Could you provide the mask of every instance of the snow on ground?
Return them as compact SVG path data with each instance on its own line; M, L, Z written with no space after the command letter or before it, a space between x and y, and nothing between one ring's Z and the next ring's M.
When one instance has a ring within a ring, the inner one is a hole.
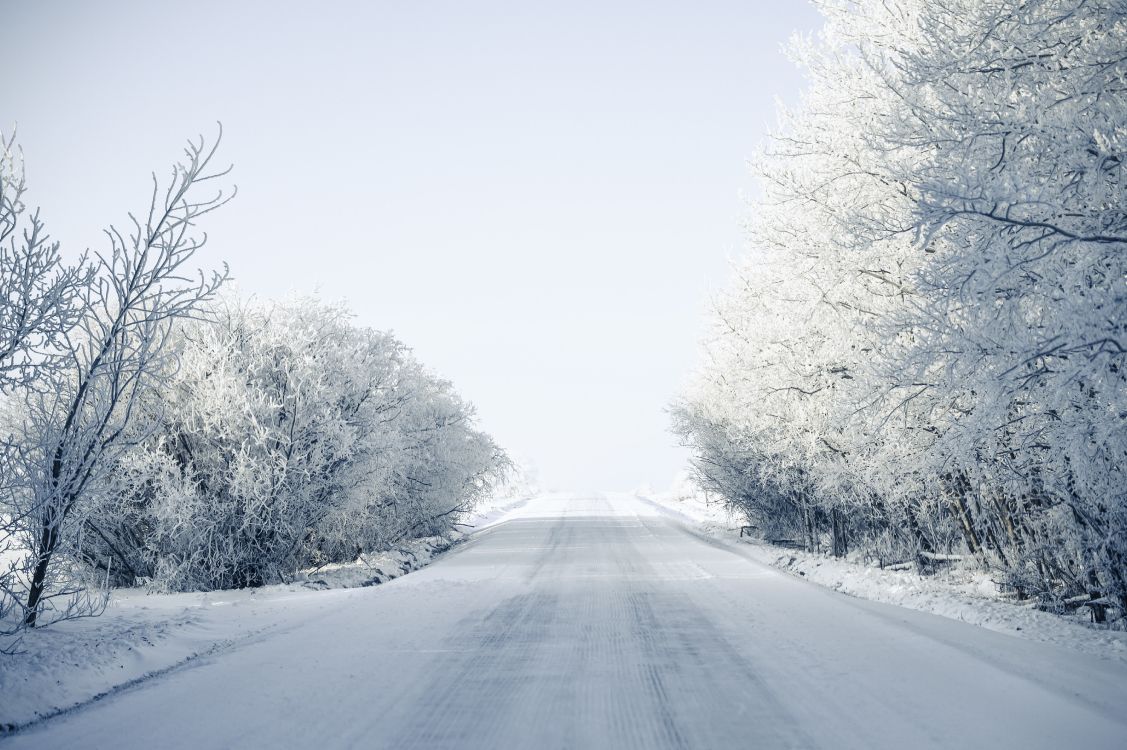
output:
M1127 632L1104 629L1091 624L1084 610L1073 616L1062 616L1036 609L1032 604L1019 602L1000 593L987 572L960 567L924 578L912 570L883 570L855 557L837 560L828 554L813 554L772 545L761 540L739 535L743 520L730 514L719 500L712 500L693 488L684 477L678 477L670 491L658 493L646 488L638 491L638 496L700 532L737 549L746 556L828 588L859 598L891 604L942 616L1035 641L1049 643L1127 663Z
M964 736L1015 733L1008 746L1060 746L1061 733L1028 743L1045 726L1095 733L1089 718L1070 716L1080 695L1096 709L1101 733L1120 705L1127 638L993 598L973 585L889 571L739 540L739 520L694 494L640 496L497 498L466 520L472 533L461 553L389 587L365 587L424 565L449 545L447 540L417 540L402 550L308 572L290 584L253 590L163 595L118 590L103 617L64 623L31 633L20 656L0 658L0 723L15 729L59 713L72 714L11 738L14 744L99 721L121 733L121 711L135 718L129 730L180 722L164 739L192 747L191 732L249 738L259 731L290 737L274 746L300 746L328 731L370 732L387 740L364 746L401 747L406 736L418 747L504 746L500 739L567 729L601 746L682 747L684 738L700 735L700 746L726 746L716 739L806 731L825 734L815 747L849 729L857 739L832 746L967 746ZM356 691L356 675L401 674L403 690ZM865 598L947 616L948 620L835 595L802 579ZM982 713L975 726L948 726L945 716ZM967 626L955 619L1026 638L1025 642ZM86 742L91 747L148 746L138 737L134 743ZM201 706L160 693L181 689ZM846 726L848 716L870 717L871 725ZM909 676L921 674L936 684L925 690ZM982 708L985 693L1007 705ZM760 567L758 561L791 571L794 577ZM150 716L155 705L168 708L168 715ZM338 736L329 746L350 744Z
M278 615L273 631L5 739L12 749L73 748L195 750L214 747L443 749L568 747L615 750L751 747L862 750L946 748L1123 748L1127 730L1127 664L1010 636L934 615L839 594L749 559L741 548L708 537L633 495L542 495L417 573L377 587L301 593L293 609Z
M116 590L102 616L63 622L28 633L18 644L19 653L0 657L0 734L68 710L161 673L330 614L354 589L381 584L424 566L471 534L503 520L507 514L527 503L530 497L508 494L483 503L464 519L463 531L452 538L434 537L412 540L390 551L362 556L356 563L331 565L301 573L292 583L252 589L176 594L153 594L140 589Z

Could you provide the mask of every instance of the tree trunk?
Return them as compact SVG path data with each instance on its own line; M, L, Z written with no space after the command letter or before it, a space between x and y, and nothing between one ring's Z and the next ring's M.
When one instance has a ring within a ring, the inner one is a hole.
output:
M965 494L969 489L969 483L962 472L950 473L945 476L947 486L946 493L953 510L960 523L968 549L972 555L977 555L981 549L981 543L974 528L970 511L965 502Z
M934 546L924 533L915 514L909 505L905 505L904 510L907 521L918 548L916 556L916 561L917 569L922 572L926 564L925 559L920 552L934 552Z
M59 534L56 524L48 521L43 524L39 544L38 557L30 585L24 623L28 627L35 627L37 620L38 610L45 587L46 578L51 558L58 544Z
M833 540L833 553L834 557L839 558L845 557L848 551L847 543L845 535L844 526L839 509L835 507L831 509L831 516Z

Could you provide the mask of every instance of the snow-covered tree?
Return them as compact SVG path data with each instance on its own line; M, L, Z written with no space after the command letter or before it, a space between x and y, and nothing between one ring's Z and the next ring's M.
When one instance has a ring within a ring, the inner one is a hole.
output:
M68 585L85 534L97 531L69 520L102 491L119 459L135 446L147 429L138 407L145 396L161 386L163 377L174 365L174 352L166 345L174 321L189 316L217 290L225 274L185 278L186 265L205 240L194 234L197 220L228 200L220 190L201 198L198 193L227 171L211 171L215 148L202 140L188 144L185 161L175 166L170 179L163 188L154 175L151 204L144 214L130 217L131 229L125 233L112 226L107 232L109 250L94 257L92 280L73 292L74 326L61 334L62 357L59 365L36 373L34 387L23 390L16 425L17 460L12 467L18 484L6 499L10 516L29 556L26 567L8 585L6 594L25 589L23 624L37 625L45 608L66 615L74 610L55 608L55 600L73 602L74 588Z
M774 520L817 547L821 530L832 530L835 551L843 551L842 534L926 557L954 544L1003 571L1015 589L1053 602L1091 598L1093 613L1127 605L1127 527L1124 348L1127 213L1121 163L1127 134L1127 17L1116 3L1081 0L950 0L820 2L827 24L818 38L796 41L793 53L809 74L810 88L754 164L764 188L749 220L750 249L733 290L720 302L701 374L675 412L677 429L697 451L696 473L735 504Z
M17 389L41 386L49 370L59 367L66 336L76 324L79 314L76 298L82 286L90 281L90 269L84 268L82 258L73 266L65 266L60 255L58 243L50 241L37 210L28 217L24 200L27 188L22 156L13 136L0 136L0 406L13 397ZM0 569L0 621L8 621L13 610L19 607L19 596L14 594L18 569L15 533L18 519L5 501L20 491L20 484L12 468L18 459L18 447L6 434L0 433L0 559L14 561Z
M169 375L164 388L141 404L159 425L138 450L120 458L113 485L100 504L89 507L89 523L100 531L87 547L86 561L122 584L148 583L163 589L187 590L255 586L286 579L300 568L325 562L344 561L407 537L443 532L497 479L504 460L490 439L473 427L472 412L444 382L431 377L393 336L353 325L347 309L307 298L276 304L223 302L204 320L182 323L175 334L180 367Z

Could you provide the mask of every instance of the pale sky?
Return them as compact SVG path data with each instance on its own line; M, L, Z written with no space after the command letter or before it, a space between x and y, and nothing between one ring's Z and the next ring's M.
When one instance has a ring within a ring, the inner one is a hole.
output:
M701 2L152 2L0 2L0 45L7 63L0 79L0 130L17 123L28 169L29 197L67 253L104 246L100 228L146 206L150 171L165 172L188 137L225 127L221 158L234 163L239 196L206 225L211 241L197 259L205 268L227 261L242 292L269 298L316 291L327 300L348 300L361 324L392 330L477 407L481 424L512 452L536 464L545 488L584 490L666 486L687 458L668 431L667 407L695 363L709 297L724 285L741 244L742 195L755 188L745 163L775 120L775 97L795 101L802 79L780 50L792 32L817 29L818 15L805 0Z

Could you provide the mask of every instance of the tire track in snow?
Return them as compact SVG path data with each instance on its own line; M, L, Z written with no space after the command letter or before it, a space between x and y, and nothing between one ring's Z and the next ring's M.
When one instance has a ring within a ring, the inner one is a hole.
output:
M541 641L540 635L556 604L556 597L546 593L528 593L506 599L486 614L474 613L462 619L457 629L459 633L446 643L457 662L433 677L423 694L425 703L417 708L413 717L387 746L409 750L413 748L498 747L495 734L506 725L498 720L519 690L532 679L527 669L533 652Z

